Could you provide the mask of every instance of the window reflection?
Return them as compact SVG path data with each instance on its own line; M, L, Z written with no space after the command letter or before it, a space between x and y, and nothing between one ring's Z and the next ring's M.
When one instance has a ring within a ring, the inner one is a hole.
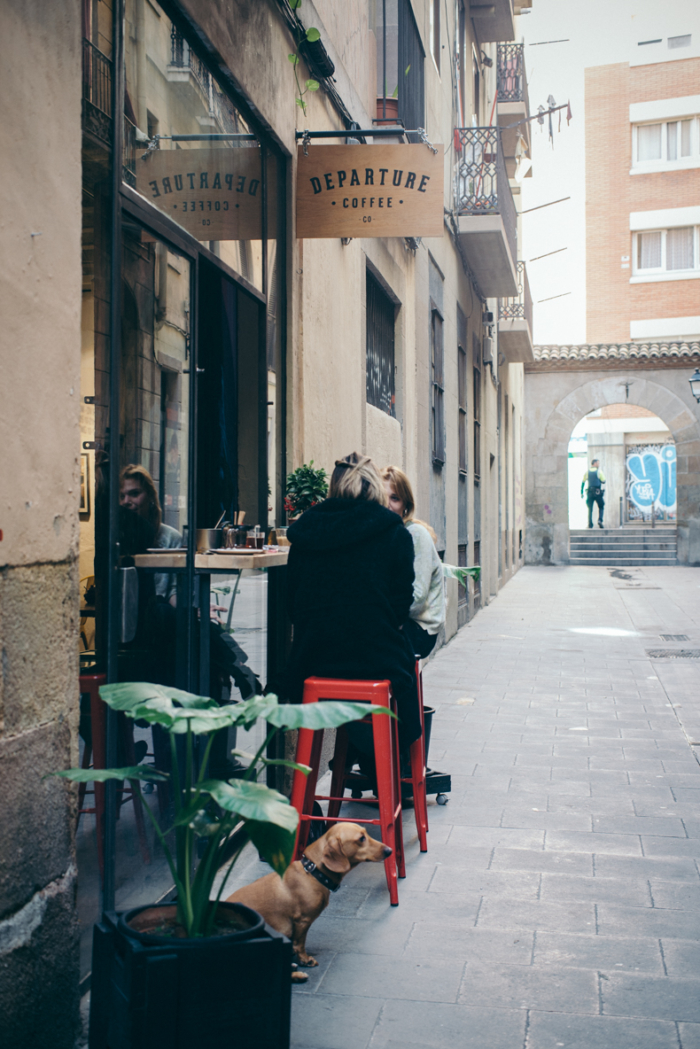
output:
M263 165L260 145L249 127L190 46L165 15L145 0L128 0L126 7L125 71L126 75L124 179L146 198L195 237L255 287L263 288Z

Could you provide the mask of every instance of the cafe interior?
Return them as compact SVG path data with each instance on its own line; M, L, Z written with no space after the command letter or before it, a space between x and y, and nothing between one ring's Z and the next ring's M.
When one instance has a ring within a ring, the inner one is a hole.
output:
M190 46L185 29L142 0L127 0L123 39L113 38L111 2L84 6L83 177L83 253L80 465L80 758L84 768L147 763L166 769L170 758L160 733L107 709L98 696L101 683L147 680L232 702L273 685L288 641L281 602L286 556L283 509L285 446L284 318L285 314L284 161L231 84L220 84ZM144 806L168 814L168 785L147 786L141 798L126 783L81 785L78 820L78 894L82 944L81 976L89 972L92 926L103 910L122 909L167 898L173 883ZM260 728L218 741L211 770L234 776L239 763L233 749L253 750Z

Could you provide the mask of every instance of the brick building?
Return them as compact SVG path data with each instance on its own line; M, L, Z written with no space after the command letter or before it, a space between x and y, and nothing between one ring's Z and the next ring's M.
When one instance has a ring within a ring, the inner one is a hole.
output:
M671 37L653 33L653 39L633 41L631 60L585 70L586 134L587 342L592 343L690 341L700 334L700 95L700 33L685 32ZM688 29L698 29L696 16L688 15Z

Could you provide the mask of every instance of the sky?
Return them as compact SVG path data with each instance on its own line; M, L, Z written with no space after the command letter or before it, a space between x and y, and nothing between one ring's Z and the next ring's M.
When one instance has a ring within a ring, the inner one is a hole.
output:
M534 343L539 344L573 344L586 342L585 315L585 163L584 70L589 67L627 61L638 62L640 53L652 57L651 51L639 52L637 41L692 32L692 48L674 53L674 57L694 57L700 54L700 0L533 0L532 12L519 19L523 39L531 114L552 95L558 105L570 101L573 118L568 127L564 118L558 133L558 113L555 117L553 149L546 128L532 122L533 177L522 180L521 211L570 195L570 200L522 217L524 252L534 305ZM531 259L562 247L568 250L532 263ZM547 302L538 301L554 296L564 296ZM697 86L689 88L689 93L697 93ZM540 43L565 40L561 43Z

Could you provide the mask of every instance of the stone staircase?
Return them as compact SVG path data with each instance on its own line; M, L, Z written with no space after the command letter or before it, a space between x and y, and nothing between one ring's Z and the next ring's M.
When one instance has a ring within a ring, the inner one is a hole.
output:
M615 567L677 565L677 536L676 527L666 526L649 527L627 527L612 529L602 529L570 530L570 565L606 566Z

